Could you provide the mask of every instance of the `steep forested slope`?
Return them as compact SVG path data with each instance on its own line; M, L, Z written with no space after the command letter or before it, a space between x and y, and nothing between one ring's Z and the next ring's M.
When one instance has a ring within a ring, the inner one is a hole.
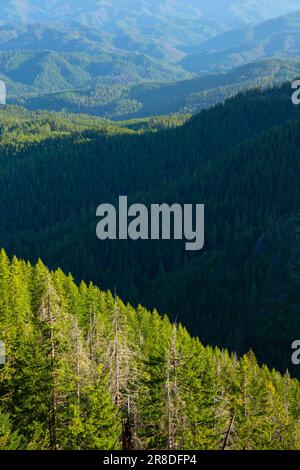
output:
M105 91L103 98L103 104L109 103L112 97L116 98L131 84L143 81L160 81L190 78L191 74L187 73L179 66L156 60L144 55L134 53L130 54L100 54L96 57L83 53L62 53L46 50L29 51L24 49L17 51L0 51L0 78L6 82L8 94L8 101L16 100L20 103L26 99L51 93L74 90L87 89L99 86Z
M171 323L166 317L160 317L156 311L150 313L140 306L136 309L91 284L82 283L77 288L71 276L67 276L60 270L51 273L40 260L34 267L14 257L10 263L3 249L0 253L0 338L6 345L7 363L0 366L0 449L58 450L63 449L139 449L211 449L215 450L228 449L299 449L300 399L300 387L297 381L258 365L252 352L240 359L220 349L204 348L198 339L192 339L184 328Z
M41 256L52 266L59 266L74 273L76 278L96 281L104 288L116 287L124 299L165 311L182 321L206 343L229 347L239 353L254 349L260 359L283 370L290 367L296 375L297 368L292 369L289 350L299 328L297 276L297 239L299 202L299 109L291 104L290 85L278 89L249 92L194 117L182 127L158 132L132 135L118 133L109 137L92 129L31 144L5 141L0 149L0 211L1 221L0 234L3 245L9 252L34 260ZM186 253L183 243L142 241L100 242L95 235L97 206L102 202L117 203L118 195L128 194L130 202L204 203L206 207L206 235L205 250L199 253Z
M239 67L227 73L213 74L206 75L200 78L163 83L153 81L145 83L133 84L115 83L113 78L101 84L99 79L94 80L99 82L98 86L92 88L55 93L45 95L42 90L46 90L47 83L40 82L41 86L40 90L35 92L36 96L28 95L28 91L14 94L14 86L8 96L9 102L20 103L30 109L41 109L59 111L84 112L102 116L113 119L124 119L174 113L187 113L194 114L221 102L235 95L239 92L260 86L265 87L272 86L277 83L282 83L297 77L300 69L300 59L272 59ZM95 82L90 80L89 84Z

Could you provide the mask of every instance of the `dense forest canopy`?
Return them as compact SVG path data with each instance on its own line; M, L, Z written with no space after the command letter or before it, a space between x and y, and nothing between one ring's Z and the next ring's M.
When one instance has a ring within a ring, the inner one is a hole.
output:
M203 346L197 338L193 339L181 325L173 324L155 311L151 313L140 306L135 309L110 293L101 291L92 284L75 285L71 275L66 276L60 269L51 273L40 260L35 266L14 257L10 262L3 249L0 253L0 338L6 344L7 363L0 366L0 450L95 449L194 449L206 450L299 449L300 415L300 384L287 373L283 376L265 366L259 367L253 353L249 353L240 359L227 351ZM124 431L124 424L131 427L130 433Z
M291 88L289 83L279 88L242 94L194 117L181 126L179 117L151 120L152 124L138 121L120 124L103 133L95 124L71 133L68 119L78 119L50 113L52 125L39 124L40 114L28 114L33 120L29 133L37 138L27 138L28 130L16 117L14 138L10 139L4 125L0 156L1 160L0 187L1 242L8 252L35 262L41 256L51 268L59 267L74 274L77 280L94 281L104 289L116 287L121 297L135 305L141 302L148 308L156 307L184 324L206 344L222 346L241 354L252 348L259 359L284 372L287 368L298 377L298 369L292 366L290 356L291 346L299 327L298 265L299 187L299 108L291 104ZM182 242L145 241L99 242L96 237L96 209L103 201L115 204L122 193L128 195L129 203L203 203L206 207L206 225L205 250L199 253L186 253ZM65 126L69 133L57 133L56 126ZM8 108L4 113L18 116L18 110ZM87 122L103 122L93 118L83 118Z
M203 109L209 108L234 96L238 93L256 87L269 87L294 79L298 74L300 67L300 59L273 59L256 62L233 69L226 73L209 74L198 78L168 82L151 81L139 82L136 76L133 83L122 83L118 80L108 79L87 75L81 83L82 89L75 89L79 72L76 68L76 74L68 74L68 84L63 81L55 69L55 76L48 75L48 80L44 81L44 74L40 72L32 75L32 84L24 89L24 85L9 82L11 74L7 70L5 79L10 85L8 89L8 103L21 104L31 110L42 109L46 110L93 114L111 119L124 119L176 113L187 114L195 114ZM22 77L26 76L26 61L19 66L18 74ZM49 90L49 80L53 86ZM14 70L13 77L17 76ZM44 62L44 67L48 64Z
M0 386L0 450L162 450L268 450L300 450L300 236L300 80L296 82L300 68L300 0L64 0L1 0L0 17ZM107 238L105 222L112 213L112 230ZM130 212L120 214L120 200Z
M293 79L299 68L299 45L300 15L296 1L275 2L270 0L259 1L223 0L221 9L218 2L192 2L156 0L154 10L148 0L111 2L93 1L85 4L63 1L40 2L19 0L17 12L11 0L6 0L0 13L0 79L6 82L8 103L21 105L33 110L40 109L92 114L112 119L122 119L146 117L159 114L180 113L196 113L254 86L267 86Z

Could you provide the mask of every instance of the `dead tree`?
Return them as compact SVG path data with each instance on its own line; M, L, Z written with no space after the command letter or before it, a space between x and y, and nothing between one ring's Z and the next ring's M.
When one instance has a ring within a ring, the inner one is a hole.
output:
M228 449L230 437L234 424L235 417L235 413L233 413L230 419L229 425L225 435L224 441L222 446L222 450L224 451Z
M132 430L132 426L130 422L129 418L125 419L124 419L122 423L122 449L125 450L132 450L133 448L133 444L132 440L133 436Z
M128 336L129 330L125 313L121 311L115 294L114 306L111 318L112 331L108 343L105 362L108 370L109 387L112 399L118 409L121 410L123 416L122 427L122 441L133 448L134 439L132 430L133 426L133 418L137 412L137 395L139 379L137 365L137 351L131 343Z
M166 380L165 384L166 398L166 411L167 417L168 439L168 450L176 450L178 447L177 436L178 438L178 430L184 428L184 424L182 422L182 416L183 402L180 395L180 389L178 381L178 368L181 362L177 348L177 326L175 323L173 326L171 344L169 350L167 351L166 364Z

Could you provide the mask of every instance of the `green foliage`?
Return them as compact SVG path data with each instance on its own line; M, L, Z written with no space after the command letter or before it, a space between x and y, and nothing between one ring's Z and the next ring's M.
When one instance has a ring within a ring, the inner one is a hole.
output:
M0 256L0 288L1 294L0 317L1 340L5 342L7 351L7 364L0 368L0 449L119 449L124 441L121 424L128 421L132 428L131 447L138 449L296 449L299 445L299 406L300 386L297 381L258 365L254 355L250 353L239 360L233 355L219 349L205 348L197 339L193 339L181 325L175 325L155 311L151 313L140 306L136 309L91 284L76 286L71 276L66 276L60 269L51 273L40 260L34 267L15 258L10 262L2 249Z
M93 281L105 289L117 287L121 296L135 305L141 302L148 307L168 312L173 319L177 318L206 344L222 346L242 354L253 348L259 360L284 372L289 368L293 375L300 372L291 365L291 345L299 328L298 237L299 218L298 189L299 173L299 107L292 105L290 84L278 88L246 93L193 117L180 127L180 117L154 119L113 124L94 118L59 115L54 113L32 113L8 107L1 112L3 135L0 147L0 234L3 245L11 255L22 256L35 262L41 255L52 268L59 267L74 274L77 280ZM96 209L101 202L115 203L121 194L128 194L129 202L204 203L206 207L206 232L205 249L199 253L186 253L183 243L146 241L99 242L95 236Z
M181 113L194 113L224 100L238 92L254 86L266 86L292 78L298 66L299 32L300 17L295 0L289 0L288 5L284 5L278 0L251 1L251 9L246 1L237 8L234 1L228 1L221 10L216 0L199 3L195 0L192 5L179 1L156 0L154 13L144 0L126 2L126 9L123 4L116 8L108 2L100 7L93 2L88 6L76 5L74 19L72 7L62 4L40 5L38 11L27 1L25 11L22 0L17 10L7 2L0 15L0 78L6 82L8 102L34 110L39 109L80 113L88 113L114 119L140 118L158 114ZM272 59L270 63L258 63L266 59ZM289 15L278 17L293 12Z
M99 80L97 84L90 85L87 81L82 82L81 89L72 89L75 85L70 84L66 92L63 85L59 88L60 92L50 93L51 88L47 87L47 82L43 81L41 90L34 95L29 90L21 92L20 96L14 94L14 85L9 87L9 102L23 105L32 110L41 109L56 111L65 111L77 113L88 113L111 119L125 119L177 113L186 114L194 114L202 110L224 101L240 92L257 87L266 88L275 84L294 79L298 75L299 67L299 59L280 59L276 58L238 67L226 73L217 73L205 75L198 78L168 82L149 81L140 83L123 83L105 79Z
M144 81L156 81L177 80L191 78L192 74L185 71L178 65L133 52L105 52L101 51L95 56L84 52L70 51L36 50L30 51L26 49L8 50L2 50L0 45L0 78L6 82L9 102L20 104L32 103L32 107L42 106L44 98L45 103L52 98L57 100L57 106L62 105L61 100L63 96L69 97L72 106L72 94L78 92L78 106L82 101L80 97L80 90L96 89L87 100L87 104L92 107L91 102L101 103L103 107L122 94L130 85ZM54 47L52 42L50 48ZM121 108L121 99L119 104Z
M11 422L8 415L1 412L0 409L0 451L7 450L16 450L21 449L21 440L17 433L18 432L13 431Z
M59 113L40 111L33 114L24 108L15 106L9 106L0 108L0 143L1 147L8 155L12 155L23 148L29 148L32 144L52 140L53 142L61 139L62 143L66 137L78 139L78 143L90 140L95 135L105 135L138 134L143 133L146 131L155 132L158 130L172 128L179 126L189 119L190 115L155 116L148 118L114 122L100 118L82 114L82 115L66 113Z

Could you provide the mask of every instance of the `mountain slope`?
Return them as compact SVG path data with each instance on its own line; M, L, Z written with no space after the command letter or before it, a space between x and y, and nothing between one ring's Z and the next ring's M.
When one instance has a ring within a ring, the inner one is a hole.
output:
M156 60L152 58L138 54L104 54L97 57L82 53L60 53L52 51L20 51L0 52L0 77L7 83L8 99L24 98L36 95L59 92L66 90L91 88L100 85L106 85L109 93L109 85L120 85L120 89L128 84L148 80L159 80L182 79L190 76L181 67Z
M0 21L16 20L33 22L40 21L53 21L66 23L77 19L86 24L111 25L122 19L128 21L143 21L148 25L156 21L170 18L174 21L189 19L206 21L213 17L230 25L251 22L259 22L263 20L288 13L297 9L299 3L295 0L286 0L284 3L278 0L243 0L204 0L200 3L196 0L191 0L187 3L182 0L155 0L150 2L146 0L118 0L114 2L110 0L90 0L84 4L79 0L3 0L0 17ZM140 17L143 13L144 20Z
M32 109L68 110L74 112L91 113L114 119L123 119L176 112L193 113L217 103L249 87L276 83L278 79L292 79L292 72L298 75L296 58L300 55L300 11L256 25L249 25L249 12L256 10L257 20L265 16L265 8L270 3L242 2L226 1L216 14L216 23L221 18L236 18L248 27L217 35L212 30L205 39L198 37L193 28L184 23L184 19L197 22L197 32L210 17L214 8L209 2L190 4L185 9L180 2L171 3L159 0L154 14L146 2L112 4L91 1L88 5L73 4L74 11L67 2L54 2L49 3L19 2L19 12L25 11L26 22L7 22L10 18L4 14L14 5L7 2L0 25L0 78L6 82L9 102L25 105ZM256 65L219 77L215 76L237 66L260 61L273 56L278 64L262 66ZM85 23L83 18L90 9L102 18L102 26ZM268 15L272 16L286 9L293 9L293 2L281 8L275 2ZM192 78L198 73L215 75L188 82L180 82ZM288 63L285 73L282 58L295 58L295 64ZM139 29L140 23L149 21L148 27ZM79 18L75 21L70 21L74 12ZM173 13L169 16L164 15L171 7ZM199 52L183 57L194 49ZM181 81L161 85L160 82ZM183 21L179 35L179 20ZM54 16L49 23L51 11ZM167 20L168 26L160 23ZM128 31L120 33L119 28ZM33 21L35 17L41 22Z
M195 114L203 109L208 108L242 91L257 87L266 87L293 79L297 76L300 69L300 59L273 59L247 65L235 69L226 73L209 75L194 79L165 83L153 82L130 85L118 83L104 83L94 88L55 93L44 95L40 92L38 96L28 96L24 93L18 97L9 95L9 102L23 105L32 110L37 109L90 113L112 119L128 119L175 113L184 113Z
M155 311L151 313L140 306L136 309L91 284L81 283L79 287L60 270L51 273L40 260L34 267L14 257L11 262L2 249L0 253L0 323L1 339L6 345L7 363L0 366L0 396L1 450L111 450L125 449L124 440L135 450L171 449L178 450L298 449L300 384L286 373L285 377L258 364L252 352L239 359L226 351L203 346L198 339L193 339L181 325L177 326ZM125 420L130 433L123 429ZM172 411L172 428L168 425Z
M51 266L61 266L67 271L73 271L77 278L93 279L105 288L117 287L121 295L134 303L142 302L150 307L157 306L185 324L206 343L229 347L240 354L252 348L260 359L283 370L290 367L295 375L299 371L290 364L290 347L299 324L298 308L300 301L294 294L281 310L282 286L285 279L293 279L289 265L297 253L294 241L279 265L277 254L265 250L258 256L255 248L261 238L269 231L276 233L276 226L287 227L293 241L298 225L291 226L291 220L297 220L299 205L299 134L300 109L292 105L290 85L277 89L247 93L199 114L181 127L161 132L127 135L116 133L110 137L93 130L44 139L34 144L20 144L19 139L4 140L1 149L0 197L1 237L4 246L10 252L34 260L42 255ZM187 254L182 243L146 241L99 242L95 236L96 209L101 202L117 203L119 194L127 194L130 202L202 203L206 204L206 242L204 252ZM267 316L262 315L262 307L271 298L276 299ZM286 253L286 247L280 242L279 253ZM279 319L270 324L273 310ZM57 116L53 115L51 128L55 129ZM282 322L286 324L284 336L281 330ZM32 184L27 192L27 181Z
M192 1L176 0L101 0L91 0L87 2L64 0L2 0L0 16L0 20L7 28L6 34L7 44L24 43L34 48L54 42L59 49L65 42L60 40L62 26L69 29L72 24L73 31L68 33L66 40L68 47L73 47L77 51L78 46L97 49L101 46L133 52L144 53L156 58L167 58L175 60L181 57L183 52L192 52L193 47L219 33L251 23L255 23L294 11L298 8L298 0L286 0L282 2L278 0L216 0ZM56 29L45 24L34 25L33 23L56 23ZM76 31L79 31L84 44L80 44ZM10 22L18 24L16 29L6 25Z
M197 73L220 70L227 70L235 66L252 62L256 60L268 57L291 57L299 55L300 47L300 10L293 14L267 21L255 26L249 26L240 30L227 32L203 43L198 49L197 53L185 57L180 63L187 70Z

